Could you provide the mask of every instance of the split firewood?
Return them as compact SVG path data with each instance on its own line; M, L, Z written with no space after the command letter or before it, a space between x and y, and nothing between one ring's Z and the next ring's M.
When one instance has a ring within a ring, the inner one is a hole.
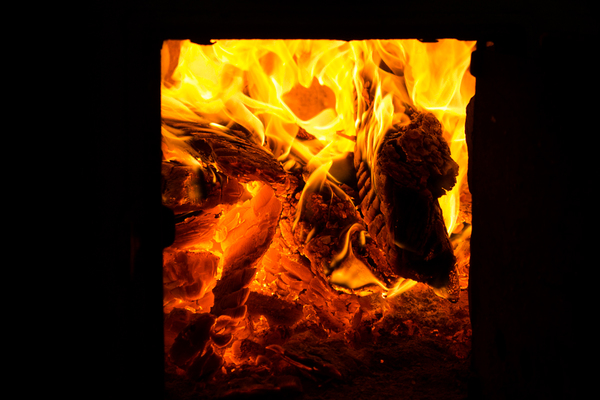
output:
M169 247L173 249L183 249L211 240L220 215L224 207L249 199L252 195L235 178L231 178L217 170L211 165L206 165L201 168L193 167L176 162L162 162L162 203L175 213L176 230L174 243Z
M177 215L183 215L197 211L211 209L219 205L230 205L250 198L250 194L237 180L218 171L212 165L207 165L202 168L194 168L175 162L162 162L162 203L169 208Z
M372 165L368 165L358 146L354 156L361 202L360 207L370 235L384 252L398 275L428 284L439 294L453 301L457 299L459 288L454 255L445 226L438 198L455 185L459 166L451 159L449 147L442 135L441 123L430 113L411 112L409 116L411 120L409 124L388 131L379 146Z
M182 343L188 343L187 337L189 329L184 329L175 339L176 345L171 357L175 364L186 370L187 374L194 379L210 375L220 363L221 357L218 349L229 345L233 338L233 333L247 312L248 286L254 278L257 265L273 241L281 212L280 198L285 197L293 186L285 171L266 148L253 142L245 133L203 127L187 123L171 121L179 138L185 141L188 152L204 167L193 171L182 171L182 167L170 166L163 175L174 176L183 195L176 189L166 191L171 202L187 213L183 214L177 230L175 245L183 247L201 241L204 235L210 241L217 230L217 240L221 246L223 271L212 292L214 303L209 314L204 318L213 318L214 324L199 324L192 322L189 326L203 331L195 334L209 338L206 346L185 352L189 357L182 361L181 352ZM248 202L241 204L247 192L240 184L255 181L264 183ZM184 280L190 284L175 288L186 298L194 298L198 284ZM224 204L240 203L226 222L219 214ZM205 194L184 202L179 200L190 193L197 194L199 185ZM181 271L173 269L172 274Z
M236 244L224 249L224 268L222 277L215 290L215 304L214 309L219 316L225 309L220 305L221 297L245 288L254 275L254 265L270 245L275 231L281 210L281 204L275 195L284 196L293 185L288 175L281 165L265 147L254 142L243 131L239 131L209 127L182 121L163 121L185 143L187 151L204 166L200 172L188 170L182 173L181 168L170 166L164 175L176 177L185 194L196 193L203 188L206 194L193 204L186 204L188 209L201 210L201 213L189 212L178 226L175 245L184 246L205 232L211 232L218 222L215 206L244 200L248 192L239 184L257 181L265 184L251 201L250 206L243 209L248 215L241 216L242 224L233 231L226 229L225 235L229 236L228 242ZM181 197L174 188L168 191L175 204Z
M180 121L164 120L165 124L176 133L177 137L185 142L187 151L194 157L208 165L214 165L216 169L228 177L233 178L242 183L257 181L267 183L275 190L285 188L288 183L286 171L267 148L256 142L247 134L243 131L223 128L206 127L198 124Z
M224 247L224 267L222 276L214 289L215 301L212 311L214 315L231 315L237 307L243 307L247 297L246 289L256 272L256 264L269 248L275 234L281 211L281 202L274 196L274 192L269 185L264 185L250 202L251 206L241 218L243 224L228 233L228 243L232 243Z

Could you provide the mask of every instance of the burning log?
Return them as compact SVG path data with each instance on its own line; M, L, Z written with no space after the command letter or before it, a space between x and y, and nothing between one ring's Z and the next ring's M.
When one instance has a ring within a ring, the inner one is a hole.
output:
M431 113L412 112L410 124L389 131L382 140L371 169L359 150L355 152L355 162L361 203L360 207L370 235L386 254L397 275L429 284L443 297L456 301L459 292L457 271L455 265L456 261L444 222L442 212L437 199L454 186L459 167L451 158L449 148L443 137L441 124Z
M351 199L333 182L323 180L321 187L313 190L304 188L303 196L292 197L284 205L281 219L279 224L281 233L280 250L266 255L274 261L265 267L275 264L281 267L278 289L283 297L296 299L314 310L313 317L317 319L324 328L336 332L340 332L351 328L360 311L357 294L363 294L381 291L381 282L388 283L390 268L384 255L373 240L364 237L365 228L361 216Z
M210 240L224 206L234 204L248 199L252 196L237 179L229 177L217 170L211 165L206 165L202 168L189 166L176 162L162 161L162 203L171 209L175 214L176 229L175 240L171 247L178 249L184 249L195 244Z
M168 207L177 215L181 215L201 210L207 210L223 204L233 204L251 197L247 191L237 180L218 171L213 167L209 165L201 169L183 165L177 162L162 162L162 203Z
M311 265L319 271L323 271L326 276L333 276L329 280L335 283L336 270L350 263L361 264L371 272L377 280L389 284L394 277L391 268L374 241L365 237L361 238L361 232L366 232L366 227L356 207L349 197L338 190L334 190L334 183L326 182L323 190L319 193L312 193L307 199L305 207L306 211L299 223L295 238L301 245L303 253L311 260ZM359 289L364 286L373 285L374 281L357 280L356 282L341 284L350 289Z
M193 185L204 187L204 196L197 196L196 201L178 201L178 190L171 189L167 191L175 206L184 205L186 211L177 227L178 238L173 245L183 248L194 243L215 240L221 246L223 271L212 292L215 300L209 313L202 319L213 323L199 323L195 320L177 335L169 355L176 366L184 369L190 378L197 379L211 375L222 363L222 352L215 350L228 346L232 341L234 332L247 313L246 302L250 292L248 287L255 277L257 264L271 245L277 228L281 211L281 204L273 188L279 189L279 196L285 196L290 186L288 177L281 166L264 147L255 144L238 131L238 136L220 131L182 123L178 125L179 136L185 138L189 152L205 166L197 171L183 171L176 167L165 168L168 175L177 177L176 182L186 194L193 192ZM188 285L174 288L185 299L194 299L194 295L202 288L202 282L195 282L186 275L181 281ZM257 182L262 182L251 199L244 202L247 192L238 182ZM190 329L203 338L208 338L202 346L190 345L189 334ZM236 206L232 212L222 216L223 206L239 202L244 204ZM175 262L170 275L185 275L185 271L178 271ZM185 187L190 180L192 188Z
M204 242L210 240L214 233L213 231L217 225L218 221L217 217L219 216L221 210L216 209L203 210L176 216L175 239L171 247L178 249L184 249L195 244Z
M243 131L223 128L204 127L197 124L170 120L164 122L177 132L177 136L184 140L187 145L187 150L191 155L209 165L213 165L224 175L244 183L256 181L264 182L277 189L284 188L287 181L287 175L282 166L265 147L255 142L251 136Z
M250 203L251 207L242 218L245 222L227 235L235 236L229 240L232 245L224 247L224 268L222 277L213 291L216 300L212 310L214 315L230 315L236 308L244 305L248 295L247 287L253 278L256 271L256 263L265 253L271 244L277 225L281 211L281 204L274 194L273 190L268 185L264 185Z

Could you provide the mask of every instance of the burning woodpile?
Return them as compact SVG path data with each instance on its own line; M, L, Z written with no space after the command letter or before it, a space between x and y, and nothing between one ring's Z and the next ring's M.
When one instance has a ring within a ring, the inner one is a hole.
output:
M220 397L303 390L306 385L348 379L367 358L363 350L387 337L388 345L398 339L444 335L452 355L463 360L468 352L469 332L465 298L458 293L467 286L470 221L464 142L446 127L464 126L464 107L473 92L465 91L468 61L473 45L463 43L452 73L460 78L449 95L442 85L435 96L417 90L415 71L418 53L408 51L418 43L348 42L267 41L263 43L196 46L188 42L166 41L163 50L163 203L174 211L177 221L175 242L164 252L165 363L174 376L206 386L210 380L228 382L210 395ZM450 217L439 203L452 190ZM436 324L452 315L455 319L439 329ZM192 94L180 90L188 84L194 88ZM427 104L431 98L446 105ZM464 151L454 156L458 144ZM421 314L415 313L418 308L429 308ZM293 64L292 73L282 66Z

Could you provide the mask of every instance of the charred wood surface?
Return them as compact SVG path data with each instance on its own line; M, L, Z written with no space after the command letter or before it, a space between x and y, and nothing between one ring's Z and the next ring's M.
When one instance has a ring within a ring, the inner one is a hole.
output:
M162 203L171 209L177 216L196 211L210 209L222 204L233 204L244 199L250 198L249 194L237 179L227 176L209 165L201 169L188 166L175 162L164 162L162 166Z
M308 258L313 266L317 266L319 271L324 271L328 276L337 266L334 260L335 256L345 250L343 237L349 228L356 225L358 227L350 237L350 245L353 255L369 268L378 279L389 285L396 276L391 268L384 255L373 240L368 237L364 243L360 243L359 232L366 229L363 219L352 200L339 190L335 190L335 184L327 182L319 193L313 193L307 198L306 211L301 219L296 233L297 241L302 243L303 252Z
M177 131L176 135L186 143L188 152L193 156L209 165L214 165L222 173L228 177L236 179L240 182L260 181L276 187L285 185L287 175L281 164L276 160L268 149L257 142L245 132L236 130L205 127L199 124L177 121L164 121L172 130Z
M361 202L360 207L370 235L384 252L395 271L400 276L429 284L451 300L456 298L459 288L455 265L456 261L444 222L438 198L455 185L459 166L451 159L449 146L443 138L441 124L432 114L414 112L408 125L390 130L382 140L372 166L368 165L359 151L355 152L355 163Z

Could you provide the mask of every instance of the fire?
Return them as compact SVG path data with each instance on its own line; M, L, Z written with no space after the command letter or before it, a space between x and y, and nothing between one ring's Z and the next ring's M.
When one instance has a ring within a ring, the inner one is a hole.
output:
M267 330L272 322L245 304L260 295L305 305L289 314L291 319L319 319L336 328L355 325L363 316L357 298L379 292L385 300L411 289L417 282L401 277L390 277L384 270L375 272L369 263L381 258L357 210L358 196L349 189L356 177L348 172L348 157L357 157L373 171L377 170L377 154L388 131L409 125L413 111L432 113L442 124L444 137L459 168L455 186L438 200L448 234L456 233L455 254L460 266L468 265L468 245L464 244L470 235L470 221L464 215L467 163L465 132L466 107L475 90L475 81L469 72L470 56L476 43L453 40L424 43L417 40L376 40L354 41L318 40L215 40L207 47L187 41L165 41L162 51L162 147L164 164L184 193L163 192L165 204L176 207L180 220L177 242L165 251L165 313L172 316L167 322L170 327L194 323L193 314L213 313L197 322L208 332L195 360L204 360L200 370L222 359L239 359L239 339ZM177 351L186 346L185 332L167 338L167 344L177 343ZM177 353L182 365L199 363ZM216 350L229 346L235 335L238 342L225 352ZM250 153L236 153L236 145L249 148ZM262 166L262 156L275 173ZM332 223L328 218L333 212L338 222ZM238 165L244 172L227 168ZM460 285L465 286L463 270Z
M226 40L203 46L186 41L165 43L162 59L166 62L178 56L176 67L170 64L163 65L162 108L163 118L209 124L213 126L229 128L237 124L249 132L253 141L267 147L288 170L302 163L308 172L317 174L309 182L336 178L329 171L334 161L342 159L353 150L358 130L366 132L363 143L358 143L370 163L380 140L390 127L406 120L406 105L432 112L443 124L445 137L451 148L452 156L460 167L456 185L440 202L448 232L452 233L460 222L460 193L466 183L467 155L464 130L466 105L474 93L474 78L468 71L474 41L441 40L435 43L423 43L417 40L373 40L352 42L323 40ZM172 130L163 128L163 151L167 160L176 160L190 166L200 167L199 161L185 151L185 146ZM302 131L309 135L310 140L299 140Z

